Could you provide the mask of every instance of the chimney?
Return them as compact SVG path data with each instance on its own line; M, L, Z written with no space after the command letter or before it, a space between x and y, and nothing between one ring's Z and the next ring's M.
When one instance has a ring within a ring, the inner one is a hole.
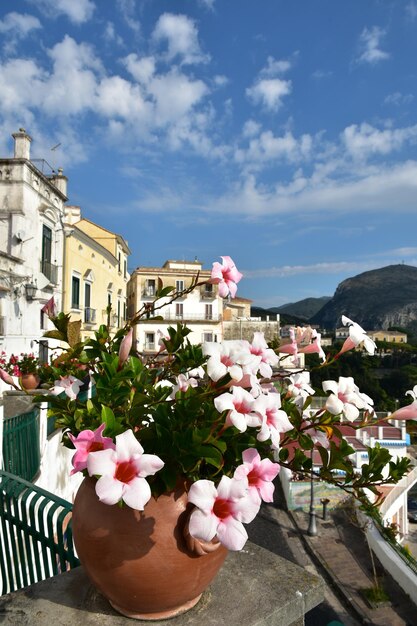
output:
M66 224L73 225L80 221L81 217L81 210L80 206L70 205L68 205L64 207L64 220Z
M67 196L67 186L68 178L64 175L63 174L63 170L62 168L58 168L58 174L54 174L50 179L52 183L60 192L66 196Z
M26 132L24 128L20 128L19 132L11 134L14 139L14 158L19 159L30 159L30 144L32 139Z

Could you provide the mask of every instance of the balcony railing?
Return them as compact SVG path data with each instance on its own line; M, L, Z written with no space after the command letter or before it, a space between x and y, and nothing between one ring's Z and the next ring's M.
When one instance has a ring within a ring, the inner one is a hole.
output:
M156 287L145 287L142 292L142 296L148 298L155 297L156 293Z
M191 314L187 313L177 314L174 312L164 312L157 311L155 314L167 321L172 320L176 320L191 321L203 321L218 322L222 320L222 316L218 314L204 314L206 313L198 314Z
M202 286L200 292L201 298L204 299L213 299L216 297L216 293L214 289L212 288L207 288L207 286Z
M57 284L58 267L55 265L46 260L41 260L40 267L41 272L47 277L50 282L50 283Z
M153 343L151 343L147 342L149 343L145 343L144 348L145 351L155 351L156 347L156 345L153 341Z
M5 470L28 481L32 481L39 470L40 466L40 438L39 409L35 408L29 412L4 419L3 428L3 466Z
M94 324L96 321L96 309L91 308L87 306L84 310L84 322L87 324Z

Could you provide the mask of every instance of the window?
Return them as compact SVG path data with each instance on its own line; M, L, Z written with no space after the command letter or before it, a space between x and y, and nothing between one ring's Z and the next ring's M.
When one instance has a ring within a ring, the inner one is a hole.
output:
M45 225L43 225L42 240L42 262L51 263L52 243L52 230Z
M80 278L76 276L73 275L72 278L71 307L74 309L79 309L80 307Z
M89 283L85 283L84 294L84 304L85 308L90 308L91 304L91 284Z
M124 274L124 278L128 277L127 276L127 262L125 258L124 263L124 268L123 272Z
M183 304L181 303L176 303L175 308L175 314L177 318L182 318L183 316Z
M204 332L202 336L202 341L205 342L212 342L213 340L213 333L211 332Z
M124 302L123 305L123 321L126 321L127 319L127 309L126 302Z
M205 319L209 319L209 320L213 319L213 315L212 306L211 304L206 304L205 307Z
M48 278L50 282L56 283L57 278L56 275L56 267L51 263L52 253L52 230L45 225L43 225L42 236L42 249L41 268L41 272Z
M119 251L118 256L118 270L120 274L121 271L121 254Z
M48 364L48 342L45 340L40 340L39 343L39 361L42 363Z
M176 283L176 291L179 292L184 290L184 281L182 280L177 280Z
M145 335L145 350L154 350L155 348L155 333L153 332L146 332Z
M155 296L156 290L156 284L155 279L148 279L145 284L145 295L150 296Z
M120 327L121 323L121 304L120 300L118 300L117 305L117 326Z

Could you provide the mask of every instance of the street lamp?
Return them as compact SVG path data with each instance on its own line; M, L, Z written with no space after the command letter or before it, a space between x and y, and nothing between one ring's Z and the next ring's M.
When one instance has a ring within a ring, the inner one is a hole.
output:
M36 284L32 283L28 283L24 285L26 294L26 298L27 300L31 300L35 299L37 288Z
M307 533L310 536L317 536L318 532L317 530L316 515L314 508L314 483L313 464L311 468L310 483L310 500L309 519L309 523ZM313 459L313 455L311 455L312 463L313 463Z

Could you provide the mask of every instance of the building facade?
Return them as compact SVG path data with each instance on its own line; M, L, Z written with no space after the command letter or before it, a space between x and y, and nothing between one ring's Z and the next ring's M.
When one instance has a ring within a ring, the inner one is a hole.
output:
M59 308L62 302L63 264L63 249L64 241L63 226L64 204L67 199L67 179L60 168L56 173L43 159L31 159L31 138L23 128L12 135L14 142L14 157L0 159L0 349L8 353L33 352L45 357L47 350L47 340L40 340L49 322L40 309L53 296Z
M77 206L66 206L65 211L64 224L65 232L64 261L63 311L70 314L73 321L82 320L81 335L83 340L91 335L102 324L107 325L112 331L123 326L127 318L127 303L126 299L129 276L127 269L130 251L127 243L122 236L111 232L81 216L81 209Z
M133 271L128 284L128 315L131 320L139 310L147 309L147 317L143 318L139 324L134 326L134 340L136 348L140 353L151 354L159 351L159 341L167 332L167 326L175 326L177 322L183 322L192 330L188 337L191 343L197 344L206 341L222 341L222 300L218 294L218 289L216 285L208 284L201 285L192 292L176 299L169 305L170 297L165 297L154 303L157 291L166 287L173 287L176 294L190 287L198 272L200 282L209 279L211 274L210 270L203 270L201 262L197 261L178 261L168 260L161 268L153 267L139 267ZM162 317L162 320L153 320L157 316Z

